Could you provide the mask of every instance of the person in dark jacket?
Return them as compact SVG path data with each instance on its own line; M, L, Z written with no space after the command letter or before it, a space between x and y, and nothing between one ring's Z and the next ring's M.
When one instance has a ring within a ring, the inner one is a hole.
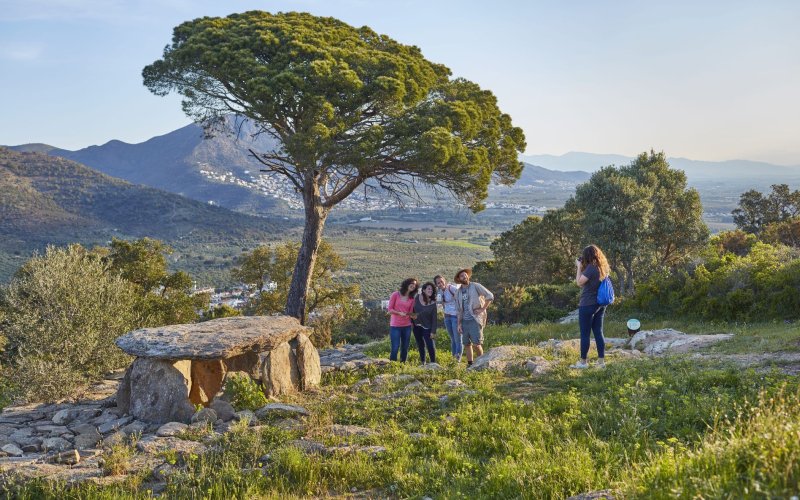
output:
M589 245L583 251L581 256L576 262L576 284L582 288L579 305L579 324L581 337L580 348L580 361L570 367L583 370L588 367L587 357L590 345L591 332L594 333L598 355L597 366L601 368L605 367L604 358L604 351L605 343L603 333L603 321L606 307L599 305L597 297L600 284L610 273L610 267L604 254L597 245Z
M413 320L414 326L414 335L420 355L420 360L421 364L425 364L426 360L426 348L431 363L436 363L436 355L434 337L433 337L437 329L437 305L435 288L434 284L430 282L426 282L422 286L414 302L414 312L417 317Z

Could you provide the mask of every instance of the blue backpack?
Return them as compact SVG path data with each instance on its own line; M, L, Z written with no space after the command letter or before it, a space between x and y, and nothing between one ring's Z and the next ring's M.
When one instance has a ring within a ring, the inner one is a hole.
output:
M612 282L608 275L604 280L602 280L598 288L597 297L598 305L605 306L613 304L615 299L615 295Z

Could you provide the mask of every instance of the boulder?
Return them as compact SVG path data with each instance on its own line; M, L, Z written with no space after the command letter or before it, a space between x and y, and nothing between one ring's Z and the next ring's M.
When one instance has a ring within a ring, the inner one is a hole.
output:
M170 422L163 424L156 432L157 437L171 437L176 436L182 433L188 429L188 425L184 423L180 422Z
M506 371L515 368L522 368L528 358L530 358L535 349L526 346L508 345L493 348L479 357L475 359L473 364L468 370L480 371L485 370Z
M542 375L551 371L552 369L552 363L543 358L544 357L536 356L529 359L525 362L524 367L530 374L535 376Z
M297 416L308 416L309 412L304 408L300 406L278 403L270 403L255 411L255 415L260 419L269 416L296 417Z
M268 397L291 394L300 389L300 374L295 354L288 343L284 342L276 347L268 353L262 354L262 376L261 378L265 393Z
M631 338L630 343L631 348L640 350L649 355L654 356L672 354L685 353L701 349L732 338L733 334L690 335L673 329L668 329L640 331Z
M216 399L211 402L208 408L212 409L217 413L218 418L224 421L229 421L233 419L235 414L235 410L233 406L228 402L224 400L220 399Z
M95 430L95 431L88 433L81 434L77 435L74 439L74 447L79 450L91 449L96 447L97 443L102 439L102 435Z
M0 449L1 450L11 456L19 457L23 455L23 451L20 447L12 443L10 443L3 446Z
M204 424L217 422L218 417L216 411L210 408L202 408L196 413L191 417L192 424L200 423Z
M59 437L45 438L42 443L42 448L48 451L61 451L69 449L74 447L71 442Z
M194 413L194 406L189 402L190 385L190 371L191 361L186 360L174 362L155 359L137 358L131 366L129 381L130 385L129 390L130 396L129 413L138 419L156 423L164 423L174 421L188 422Z
M321 368L319 354L314 345L306 335L299 333L292 343L294 347L298 369L300 376L301 385L300 389L303 391L318 387L321 381Z
M288 316L236 316L238 317L221 318L201 323L183 324L135 330L116 339L116 345L125 352L133 356L166 360L223 360L235 357L248 352L267 352L301 334L309 332L310 328L304 326L295 318Z

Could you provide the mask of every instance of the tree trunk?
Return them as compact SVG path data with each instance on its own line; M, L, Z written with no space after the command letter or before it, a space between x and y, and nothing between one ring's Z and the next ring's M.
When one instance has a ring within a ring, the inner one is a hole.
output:
M307 321L305 316L307 295L309 288L325 222L329 212L319 202L319 198L313 194L305 196L305 225L301 243L287 298L285 314L298 318L303 325Z

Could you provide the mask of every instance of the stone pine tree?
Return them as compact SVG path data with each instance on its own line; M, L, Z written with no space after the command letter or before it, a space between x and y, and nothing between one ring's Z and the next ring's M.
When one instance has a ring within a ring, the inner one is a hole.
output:
M498 107L495 95L472 82L451 76L449 68L426 60L418 47L404 45L367 27L355 28L333 18L316 17L308 14L253 11L221 18L201 18L178 25L161 59L143 69L144 84L158 96L176 92L183 96L183 109L191 118L207 127L224 122L225 116L236 115L252 121L260 132L269 135L281 145L274 151L253 151L265 170L286 177L302 198L305 212L305 226L286 305L286 313L304 320L305 302L325 221L332 209L359 188L375 187L398 199L415 196L420 185L451 194L474 211L482 210L491 180L510 185L519 178L522 166L516 155L525 149L525 136Z

